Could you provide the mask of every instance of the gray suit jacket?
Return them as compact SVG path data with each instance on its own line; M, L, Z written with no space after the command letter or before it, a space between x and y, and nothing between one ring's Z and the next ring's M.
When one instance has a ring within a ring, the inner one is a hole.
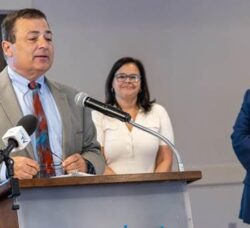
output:
M73 153L81 151L83 157L88 160L93 164L97 174L102 174L104 170L104 159L100 151L100 146L96 139L96 130L92 120L90 110L83 108L77 107L74 100L75 95L78 91L64 85L46 79L49 87L57 105L61 117L63 128L63 143L62 148L64 159ZM14 127L23 115L14 90L7 72L7 67L0 74L0 138L5 134L8 129ZM25 156L34 159L34 151L30 143L24 151L12 152L10 156ZM2 140L0 140L0 146L4 147Z

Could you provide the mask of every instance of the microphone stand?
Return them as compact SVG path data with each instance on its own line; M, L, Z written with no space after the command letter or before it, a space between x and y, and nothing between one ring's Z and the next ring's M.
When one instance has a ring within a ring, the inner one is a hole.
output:
M178 170L181 172L185 171L184 170L184 166L179 153L171 142L165 137L161 135L157 132L154 131L150 129L140 125L136 123L130 119L131 120L125 121L135 127L144 131L154 136L155 136L163 141L170 147L174 154L176 158L178 165Z
M12 210L17 210L21 207L16 203L16 197L20 195L20 193L19 182L17 178L14 178L14 161L9 155L9 153L6 153L6 149L12 149L10 150L14 149L8 148L9 146L4 150L0 149L0 165L2 161L4 161L6 166L7 170L8 181L10 185L10 193L8 196L8 198L12 198L13 200Z

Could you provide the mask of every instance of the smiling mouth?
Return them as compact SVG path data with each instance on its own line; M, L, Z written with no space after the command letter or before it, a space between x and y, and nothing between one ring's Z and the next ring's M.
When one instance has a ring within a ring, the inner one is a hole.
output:
M134 89L134 87L130 86L124 86L121 88Z
M35 58L50 58L48 56L44 55L38 55L40 56L35 56Z
M49 56L41 55L37 56L36 55L34 59L35 59L39 61L44 61L48 62L50 60Z

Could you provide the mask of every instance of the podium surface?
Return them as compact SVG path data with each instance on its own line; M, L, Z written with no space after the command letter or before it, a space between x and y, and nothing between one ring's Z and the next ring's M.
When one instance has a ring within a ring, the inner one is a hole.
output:
M35 228L54 227L67 228L71 227L78 228L120 228L151 228L155 227L162 228L178 228L193 227L191 210L187 188L187 183L201 179L201 171L188 171L186 172L178 172L120 175L100 176L70 177L44 179L20 180L21 195L17 199L21 209L15 211L11 210L12 200L6 197L9 188L8 183L0 187L0 228L14 228L18 227L23 228Z

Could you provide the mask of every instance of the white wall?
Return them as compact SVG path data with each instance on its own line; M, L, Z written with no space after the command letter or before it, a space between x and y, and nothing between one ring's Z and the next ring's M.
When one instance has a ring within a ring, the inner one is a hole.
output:
M6 11L18 9L27 7L31 7L32 5L32 0L21 0L23 1L15 0L10 0L12 1L6 0L0 0L0 11Z
M234 193L225 187L225 194L229 199L234 211L223 213L227 219L228 227L233 225L229 223L237 218L239 204L235 205L235 201L239 202L241 187L240 183L244 175L243 170L236 159L231 146L230 135L232 131L232 127L241 104L244 92L250 85L250 71L249 67L250 55L250 1L246 0L153 0L90 0L62 0L58 1L42 0L32 0L32 6L37 7L44 11L47 15L54 33L54 40L56 44L56 58L54 66L50 72L50 77L75 87L100 100L104 100L104 82L110 68L116 59L127 55L140 58L145 64L152 97L166 107L172 120L175 133L176 145L183 159L186 169L202 169L204 177L200 184L216 184L219 195L224 193L220 189L220 183L228 185L238 183L238 188ZM205 192L201 187L190 187L192 199L197 195L194 211L201 212L202 206L214 198L214 193L208 186ZM220 211L216 207L210 209Z
M230 136L233 124L240 107L244 91L249 87L248 77L249 73L250 47L249 43L250 37L250 2L246 0L214 0L210 1L202 0L158 0L154 1L146 0L127 1L107 0L100 1L96 0L88 1L77 0L69 1L33 1L35 6L45 11L48 16L55 35L56 49L56 61L51 73L52 77L82 90L99 99L104 100L104 82L110 68L115 60L122 56L131 55L139 58L144 62L147 72L152 97L167 108L172 120L175 132L176 145L180 152L187 168L209 166L221 164L228 165L234 165L236 160L231 147Z
M189 187L189 189L191 204L193 217L194 227L197 228L247 228L250 226L241 222L238 218L240 200L242 188L241 184L235 183L237 184L217 184L193 186Z

